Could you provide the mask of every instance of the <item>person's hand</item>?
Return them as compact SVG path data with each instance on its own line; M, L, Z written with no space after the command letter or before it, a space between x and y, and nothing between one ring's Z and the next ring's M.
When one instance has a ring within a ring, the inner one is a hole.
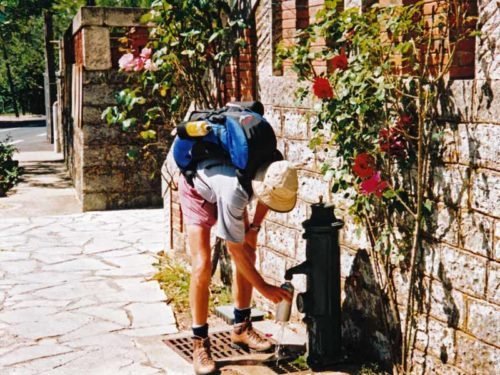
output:
M258 232L254 230L248 229L245 235L245 244L251 248L251 249L255 250L257 245Z
M263 296L271 301L276 304L282 301L282 300L286 300L291 303L292 298L292 294L291 292L280 287L277 287L266 283L266 285L260 291Z

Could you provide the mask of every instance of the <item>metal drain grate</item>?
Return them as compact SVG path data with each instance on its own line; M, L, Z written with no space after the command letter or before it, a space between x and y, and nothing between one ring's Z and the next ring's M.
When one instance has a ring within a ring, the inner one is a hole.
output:
M211 353L214 360L218 360L225 359L230 357L248 354L248 352L240 348L236 349L231 346L230 331L224 331L220 332L212 333L210 335ZM192 363L193 358L192 357L193 352L192 349L192 341L191 336L164 340L165 343L190 363Z
M249 351L239 348L234 348L231 346L230 333L232 331L223 331L210 334L211 352L213 359L221 362L230 358L249 354ZM190 363L192 363L192 341L191 336L184 336L184 337L165 339L164 343L171 348L182 357ZM290 359L272 360L258 363L261 365L269 368L277 374L293 374L302 373L305 369L295 365L291 362L295 359ZM270 340L274 344L275 344L275 340Z

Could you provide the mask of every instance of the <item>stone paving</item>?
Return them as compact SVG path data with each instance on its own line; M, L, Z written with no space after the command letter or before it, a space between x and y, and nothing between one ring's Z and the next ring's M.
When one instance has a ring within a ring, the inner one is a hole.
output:
M0 374L164 374L166 366L161 361L162 344L160 335L177 333L174 315L156 281L147 281L155 272L155 254L162 249L162 211L157 209L97 212L59 216L46 216L26 218L0 218Z

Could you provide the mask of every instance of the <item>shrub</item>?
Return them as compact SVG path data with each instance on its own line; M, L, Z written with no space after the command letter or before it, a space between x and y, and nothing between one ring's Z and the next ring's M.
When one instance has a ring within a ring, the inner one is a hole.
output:
M16 150L13 146L8 143L8 139L0 142L0 197L6 196L6 192L18 183L22 172L22 168L18 166L18 161L13 160L12 156Z

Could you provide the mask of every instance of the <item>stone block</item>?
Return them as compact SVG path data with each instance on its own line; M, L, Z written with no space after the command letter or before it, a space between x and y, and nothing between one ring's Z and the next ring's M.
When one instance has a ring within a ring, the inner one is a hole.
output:
M310 112L294 111L285 111L284 118L283 129L283 133L285 137L289 139L304 140L309 140L309 126L311 119L312 114Z
M266 245L274 250L279 253L291 258L295 258L297 241L296 239L298 234L296 230L292 229L279 225L267 221L265 231L266 229Z
M340 256L341 278L345 278L351 275L353 265L355 257L355 252L346 248L342 247L344 248L341 248Z
M82 126L83 126L91 124L98 124L102 126L106 126L106 121L101 118L103 112L103 108L99 106L100 107L92 106L84 106L82 109L82 118L81 116Z
M500 263L495 261L490 261L488 264L488 277L487 296L488 300L500 306Z
M442 321L446 322L449 327L460 328L464 327L466 312L465 298L463 294L456 290L452 289L452 281L447 279L434 279L426 284L430 284L429 293L431 294L430 299L430 314L434 317Z
M482 167L500 170L500 126L493 124L458 124L458 141L459 139L458 150L459 162L466 165L478 167Z
M83 42L83 65L86 70L107 70L112 67L111 58L111 50L109 29L105 27L89 26L91 27L85 27L82 32Z
M461 215L459 237L461 247L474 253L487 257L492 256L493 248L493 219L475 212L474 211L462 210Z
M89 26L102 26L104 23L104 8L100 7L81 7L78 11L72 22L72 29L73 35L77 33L82 27Z
M477 39L476 48L477 50L476 79L485 79L496 80L500 79L500 64L497 58L496 52L500 43L499 37L500 27L498 20L498 4L493 1L485 1L481 6L480 4L479 22L481 34Z
M303 231L302 224L309 216L308 214L309 210L309 205L302 201L303 200L298 199L295 208L287 214L286 219L288 224L297 228Z
M328 202L329 192L328 184L324 181L322 176L320 174L303 171L299 171L299 190L298 197L304 201L308 203L316 203L319 201L319 197L322 196L324 202Z
M104 148L88 147L84 147L84 155L83 166L84 168L101 166L106 168L127 167L132 168L132 164L126 157L126 155L128 148L127 146L109 145Z
M450 244L456 246L458 245L458 218L457 211L443 204L438 204L437 208L434 212L435 220L433 231L435 237L438 241L442 241Z
M498 306L474 299L470 299L468 303L468 310L467 329L470 334L490 344L497 345L500 341L500 310Z
M369 240L366 230L361 224L355 224L351 217L346 217L344 227L340 230L341 240L342 243L347 245L352 248L357 249L366 249L371 246Z
M119 27L144 26L140 21L141 16L147 13L149 9L133 8L110 8L106 7L108 8L104 8L104 23L106 26Z
M301 263L306 260L306 240L301 236L303 235L299 235L298 238L297 243L297 247L295 259L295 263L297 264Z
M267 215L266 216L266 220L279 224L283 224L283 225L287 224L287 214L285 213L281 213L270 210L269 210Z
M84 212L89 211L97 211L104 210L108 209L108 205L107 201L108 201L106 193L90 193L84 192L86 193L82 193L82 209Z
M445 375L463 375L463 371L449 364L445 364L441 359L437 358L430 354L426 351L415 350L413 354L412 361L412 366L410 374L422 374Z
M258 81L258 87L266 88L260 91L261 99L262 103L264 103L266 108L269 105L277 107L297 108L296 95L297 90L300 85L297 84L297 77L293 75L278 77L272 76L272 66L270 62L269 65L259 68ZM309 98L298 105L303 108L311 108L312 104Z
M471 183L472 184L471 193L471 207L484 213L500 219L500 205L497 204L500 202L500 173L491 171L489 170L481 169L473 172Z
M87 124L82 128L85 144L87 147L98 148L100 149L109 145L120 145L123 147L129 147L137 142L137 138L133 132L125 132L121 131L118 125L113 125L109 126L104 123L98 124Z
M472 120L473 114L473 102L471 96L471 94L474 89L474 80L454 80L450 82L449 89L449 95L446 96L448 100L440 109L442 114L445 118L468 122Z
M105 106L111 106L116 105L115 94L116 90L115 87L105 84L101 84L97 85L87 85L83 86L83 100L83 106L102 106L104 111Z
M494 237L494 243L493 258L497 260L498 261L500 261L500 222L499 220L495 220Z
M289 140L285 139L285 159L292 163L296 168L304 169L312 171L316 171L318 169L315 160L315 154L309 146L309 142L307 141Z
M436 197L451 206L459 206L466 207L469 182L469 169L465 167L456 165L447 165L449 166L435 168L434 173L434 182L433 191Z
M261 257L260 269L263 275L272 279L278 282L283 280L286 269L286 260L283 256L278 254L274 252L269 248L265 247L260 247L260 259Z
M448 283L452 288L464 291L473 295L480 297L484 296L486 284L486 258L469 254L445 245L442 249L438 273L439 278Z
M109 193L116 192L122 190L125 185L126 187L126 179L124 173L121 171L115 171L112 173L101 174L98 167L94 168L92 172L91 169L86 169L86 172L84 172L83 184L82 188L85 193L94 193L98 192Z
M285 155L285 151L286 145L285 147L285 142L284 138L281 137L277 137L277 149L283 154L281 155Z
M467 373L472 374L496 374L500 373L500 351L497 347L486 344L466 334L457 331L457 341L456 346L457 350L456 355L456 366L460 368Z
M498 80L476 80L476 84L474 93L473 122L480 123L487 123L498 124L500 117L500 85L498 84Z
M273 128L276 135L278 137L282 136L282 124L283 122L281 109L277 108L269 107L271 108L266 109L264 116Z
M113 85L117 87L122 87L126 85L128 77L128 75L118 70L114 70L94 71L83 71L82 75L82 79L83 85L100 84L104 84Z
M455 329L424 315L420 315L417 319L416 340L415 346L420 350L424 351L426 350L433 355L441 359L441 363L447 363L453 361L453 356L456 350L455 345Z

